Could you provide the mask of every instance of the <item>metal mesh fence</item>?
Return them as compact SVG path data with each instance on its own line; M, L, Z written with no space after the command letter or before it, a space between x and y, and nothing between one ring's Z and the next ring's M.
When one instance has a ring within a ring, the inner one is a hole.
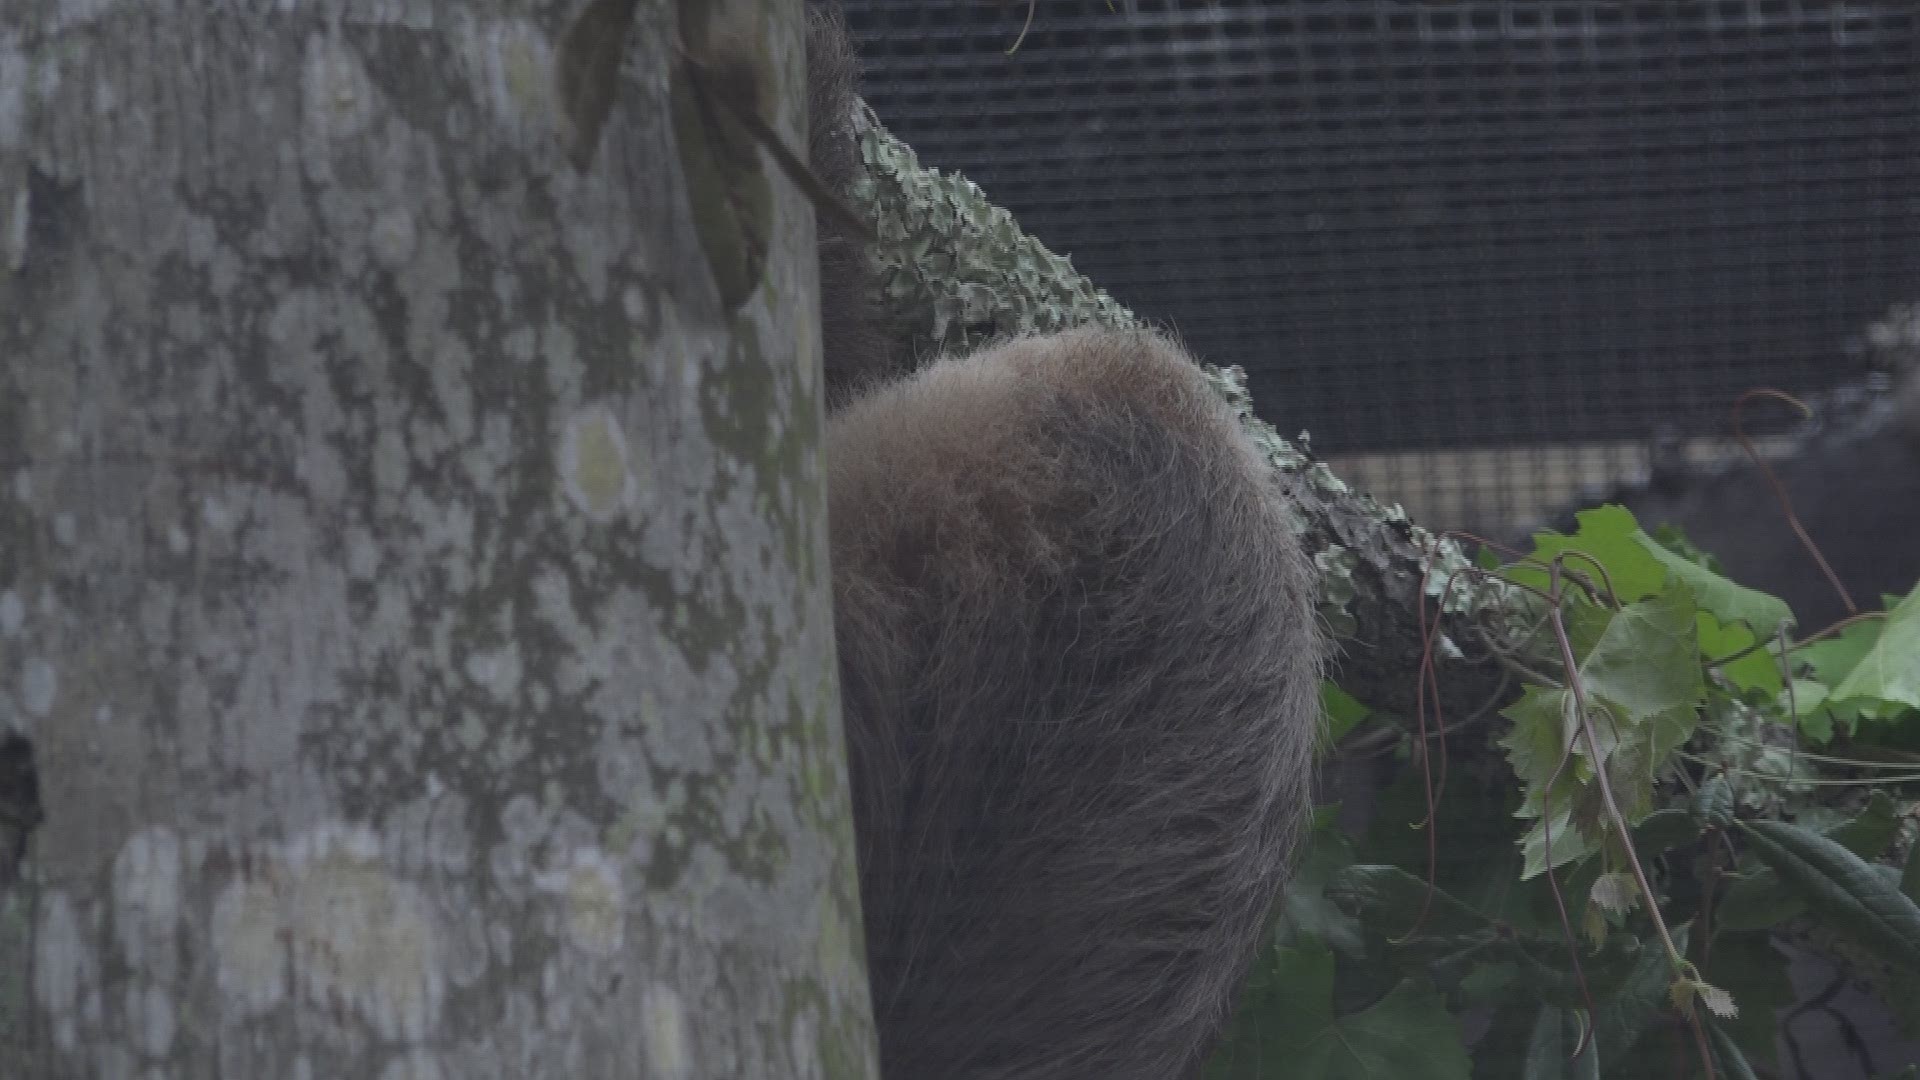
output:
M1176 330L1205 358L1247 367L1260 409L1284 431L1311 430L1316 451L1434 524L1499 529L1588 485L1633 475L1655 430L1717 436L1730 401L1750 386L1815 389L1858 373L1844 345L1892 302L1920 296L1920 13L1907 3L1468 0L1038 0L1024 40L1025 0L845 0L875 110L932 165L964 171L1033 232L1137 311Z

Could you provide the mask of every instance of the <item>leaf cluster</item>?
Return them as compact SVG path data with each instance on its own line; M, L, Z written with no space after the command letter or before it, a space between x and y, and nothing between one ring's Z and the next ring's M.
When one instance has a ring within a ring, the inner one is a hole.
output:
M1573 536L1545 533L1506 562L1483 554L1479 573L1512 586L1520 597L1484 626L1482 645L1513 682L1505 707L1480 718L1416 725L1375 711L1330 687L1325 700L1338 725L1328 753L1385 746L1394 780L1374 794L1366 827L1341 829L1327 807L1210 1077L1524 1077L1759 1076L1780 1074L1778 1012L1795 1001L1775 936L1790 930L1876 960L1870 977L1911 1038L1920 1030L1920 687L1920 588L1873 613L1798 640L1787 604L1727 579L1712 559L1676 534L1649 535L1624 508L1583 512Z

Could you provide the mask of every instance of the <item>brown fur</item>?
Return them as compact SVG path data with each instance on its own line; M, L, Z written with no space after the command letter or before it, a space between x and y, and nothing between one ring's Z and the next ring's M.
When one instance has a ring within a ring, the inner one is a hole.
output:
M965 359L942 361L903 381L871 305L872 279L862 239L825 215L819 224L836 624L870 966L885 1076L892 1080L1164 1080L1195 1074L1213 1045L1281 887L1309 805L1310 752L1324 644L1313 615L1308 571L1269 473L1185 354L1159 335L1085 331L1016 341ZM849 195L863 167L852 132L856 67L835 4L810 3L811 166L833 191Z
M874 303L875 277L863 238L832 214L816 214L821 302L823 362L830 404L839 402L852 393L897 374L886 333L881 329ZM808 4L808 52L809 166L826 187L845 202L853 203L854 185L865 169L852 121L858 104L857 60L852 51L838 4L818 2Z
M1323 646L1311 603L1310 576L1272 476L1187 356L1159 335L1086 330L1024 340L930 368L851 402L831 420L827 448L836 623L875 1011L888 1080L1156 1080L1193 1075L1214 1043L1285 876L1306 815Z

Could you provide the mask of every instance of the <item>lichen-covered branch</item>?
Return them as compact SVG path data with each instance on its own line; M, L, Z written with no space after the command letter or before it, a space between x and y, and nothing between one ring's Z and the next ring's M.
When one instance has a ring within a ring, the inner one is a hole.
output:
M1069 259L1049 251L971 181L922 166L915 154L868 113L860 118L863 154L869 174L857 187L857 197L876 227L883 310L893 337L919 356L964 351L998 335L1059 329L1089 323L1125 328L1141 324L1139 318L1073 268ZM1449 577L1468 564L1459 547L1413 524L1398 506L1387 506L1344 483L1254 415L1242 371L1207 364L1207 373L1295 492L1306 542L1322 574L1322 614L1340 637L1339 681L1374 707L1410 713L1423 646L1417 601L1424 589L1432 610ZM1443 668L1442 697L1450 708L1477 709L1497 687L1501 676L1491 665L1454 663ZM1450 595L1448 619L1454 623L1502 600L1502 591L1477 587L1463 574ZM1457 661L1458 653L1443 638L1436 658Z

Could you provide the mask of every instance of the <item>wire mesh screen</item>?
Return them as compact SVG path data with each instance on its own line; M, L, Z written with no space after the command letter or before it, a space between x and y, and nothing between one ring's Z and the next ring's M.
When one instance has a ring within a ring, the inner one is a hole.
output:
M1038 0L1029 19L1025 0L845 0L876 112L931 165L964 171L1047 243L1141 314L1176 329L1205 358L1247 367L1260 409L1285 432L1310 429L1316 450L1433 524L1501 529L1590 485L1642 470L1653 431L1718 435L1730 401L1751 386L1816 389L1855 374L1843 345L1892 302L1920 296L1919 14L1909 4L1757 0L1619 2L1308 0Z

